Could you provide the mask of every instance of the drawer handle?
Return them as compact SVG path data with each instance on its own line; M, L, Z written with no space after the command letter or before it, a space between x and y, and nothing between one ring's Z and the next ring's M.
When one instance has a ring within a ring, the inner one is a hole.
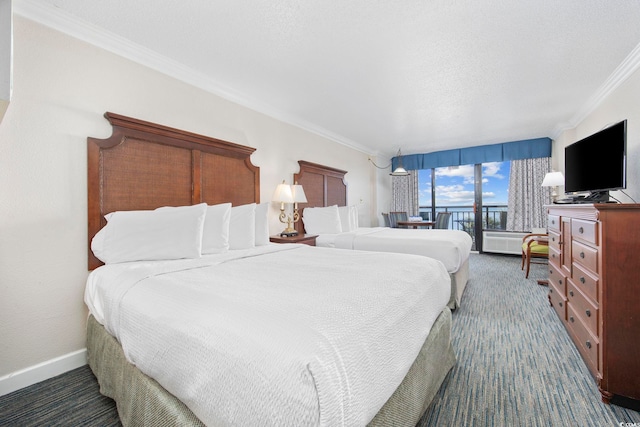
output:
M562 284L562 280L560 279L559 278L558 282L561 286Z
M553 270L549 270L549 274L553 274Z
M580 277L580 279L579 279L582 284L584 284L586 281L584 277Z
M573 316L570 316L570 320L572 323L576 321L575 320Z
M586 341L586 347L589 349L591 349L592 345L590 341Z
M587 309L585 312L587 316L587 317L591 317L591 311Z
M552 220L551 222L554 226L555 224L555 220Z
M561 302L559 302L559 307L563 307L563 303Z
M552 241L555 242L556 241L555 237L552 237Z
M580 253L580 258L584 258L583 259L585 258L585 253L583 252Z
M574 294L573 291L571 291L569 292L570 296L572 296L573 298Z
M584 231L583 227L579 227L579 230L578 230L581 235L582 233L583 235Z
M552 254L552 258L556 258L556 254Z
M552 292L553 294L553 290L551 287L549 290L550 295Z

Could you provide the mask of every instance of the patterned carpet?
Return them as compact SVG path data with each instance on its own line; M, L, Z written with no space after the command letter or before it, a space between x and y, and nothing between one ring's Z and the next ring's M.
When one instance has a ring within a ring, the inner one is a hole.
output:
M0 397L0 426L39 427L59 426L64 427L78 426L115 427L121 426L114 401L100 394L98 384L89 367L85 366L66 373L7 395Z
M453 342L458 361L418 426L600 426L640 425L640 413L620 406L603 404L594 381L547 300L547 288L537 284L535 279L544 277L547 269L542 265L533 265L529 280L520 270L520 259L516 257L472 254L470 263L470 281L463 297L462 307L453 314ZM99 394L99 387L89 368L85 366L0 398L0 426L121 426L113 401Z
M470 281L463 296L462 305L453 315L452 339L457 358L456 363L419 426L617 426L623 423L640 423L640 413L623 407L602 403L596 384L547 299L548 288L537 284L536 279L546 277L546 265L534 264L528 280L520 270L520 257L472 254L470 262Z

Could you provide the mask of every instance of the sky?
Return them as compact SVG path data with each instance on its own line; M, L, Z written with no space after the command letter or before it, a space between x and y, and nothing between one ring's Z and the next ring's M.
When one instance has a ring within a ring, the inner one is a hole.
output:
M472 206L474 202L474 165L463 165L454 167L436 168L436 206ZM482 167L482 177L483 205L507 204L510 166L510 162L498 162L484 163ZM431 206L431 170L420 170L419 175L419 206Z

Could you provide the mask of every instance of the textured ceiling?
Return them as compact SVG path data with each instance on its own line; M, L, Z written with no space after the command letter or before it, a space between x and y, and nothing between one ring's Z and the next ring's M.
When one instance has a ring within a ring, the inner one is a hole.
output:
M87 28L111 36L121 44L123 51L134 46L141 47L202 76L206 89L263 112L371 153L393 154L400 146L405 154L548 136L576 123L576 114L584 110L640 42L640 1L583 0L489 1L465 0L331 0L315 1L285 0L194 0L179 2L172 0L15 0L17 12L42 22L53 16L74 28Z

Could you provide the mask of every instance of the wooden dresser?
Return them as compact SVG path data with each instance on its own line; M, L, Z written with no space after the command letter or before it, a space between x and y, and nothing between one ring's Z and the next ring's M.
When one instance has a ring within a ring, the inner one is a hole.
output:
M604 402L608 403L614 395L640 400L640 204L586 204L582 205L547 205L549 238L549 301L562 321L590 371L596 380Z

